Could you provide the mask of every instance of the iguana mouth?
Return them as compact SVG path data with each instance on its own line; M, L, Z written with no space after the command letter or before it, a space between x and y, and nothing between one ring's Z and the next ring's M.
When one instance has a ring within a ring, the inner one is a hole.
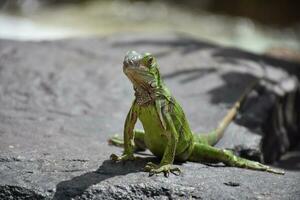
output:
M127 76L136 87L140 87L146 90L147 90L152 87L149 84L152 79L152 77L147 74L146 71L142 70L138 68L131 68L131 67L124 70L126 71L124 71Z

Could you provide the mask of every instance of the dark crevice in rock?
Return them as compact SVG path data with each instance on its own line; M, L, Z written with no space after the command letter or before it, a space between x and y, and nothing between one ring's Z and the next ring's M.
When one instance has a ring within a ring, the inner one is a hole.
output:
M282 96L277 96L276 102L273 106L269 115L262 127L264 134L262 142L262 150L264 157L265 163L272 163L278 160L283 154L297 146L300 141L300 88L298 80L297 82L297 86L292 90L288 92Z
M3 185L5 186L0 186L0 199L3 200L12 200L10 199L19 200L38 200L47 199L46 197L31 190L27 189L23 187L7 185Z
M282 82L293 82L293 87L289 88L280 88L283 83L272 83L268 81L267 85L263 84L256 88L252 95L251 93L241 109L242 113L241 117L236 119L235 122L250 129L255 133L262 135L262 140L260 145L260 149L250 149L243 145L237 146L232 150L238 155L245 158L271 164L280 160L281 156L295 148L300 142L300 87L298 79L289 77ZM296 162L300 163L300 159Z
M300 144L300 92L299 77L295 77L296 74L290 74L281 80L276 81L266 77L261 80L259 85L249 94L241 109L241 114L236 118L235 122L240 125L244 126L249 129L254 133L262 136L262 140L259 148L250 148L246 145L238 145L231 149L236 155L249 159L270 164L279 160L281 156ZM253 75L245 73L235 72L230 72L222 75L222 78L226 84L222 86L209 91L211 98L211 103L215 104L224 103L230 107L234 101L238 98L236 90L240 90L240 94L242 93L247 84L258 78ZM246 81L244 85L240 83L241 78ZM235 90L231 95L230 96L231 90Z

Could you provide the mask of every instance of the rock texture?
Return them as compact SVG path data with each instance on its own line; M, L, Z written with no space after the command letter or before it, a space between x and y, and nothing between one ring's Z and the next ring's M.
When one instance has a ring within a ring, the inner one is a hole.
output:
M199 163L177 163L184 171L183 175L166 178L162 176L149 177L141 168L150 160L157 161L148 151L143 154L144 158L134 162L115 164L108 160L110 153L120 154L123 150L107 145L107 139L114 134L122 132L124 120L133 98L132 86L123 74L121 64L127 50L147 51L157 55L165 81L185 110L194 131L206 132L214 128L249 82L261 76L266 77L260 88L251 93L237 120L227 130L225 136L219 143L219 147L235 149L240 153L261 160L260 145L263 135L262 128L272 112L277 96L282 95L294 88L292 81L291 87L279 87L282 80L292 80L299 74L299 65L256 55L234 49L226 48L174 34L154 36L146 35L132 35L128 34L100 38L61 40L63 41L20 42L0 40L0 199L187 199L297 199L300 195L300 175L299 168L289 166L299 166L298 152L291 163L279 166L287 169L286 175L282 176L267 173L229 167L204 165ZM279 146L270 146L276 150Z

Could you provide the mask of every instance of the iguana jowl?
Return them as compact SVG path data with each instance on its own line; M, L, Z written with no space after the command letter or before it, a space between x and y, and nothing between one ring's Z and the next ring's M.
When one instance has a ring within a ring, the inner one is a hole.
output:
M156 156L162 159L159 165L149 162L144 169L152 174L163 173L167 177L170 172L176 174L181 172L179 168L172 166L174 160L181 161L189 161L211 163L221 162L229 166L265 171L284 175L283 171L276 170L260 163L235 156L231 151L213 147L223 135L226 128L236 115L241 103L251 88L252 86L242 94L240 98L229 111L216 129L208 134L196 134L191 131L189 124L181 107L164 84L159 71L157 62L155 57L149 53L141 54L134 51L129 51L125 57L123 64L123 71L132 83L135 91L135 98L127 116L124 127L124 138L114 137L109 140L111 144L124 147L124 151L122 155L118 156L114 154L110 155L112 160L116 161L135 160L134 151L148 149ZM145 131L133 130L138 118L141 122Z

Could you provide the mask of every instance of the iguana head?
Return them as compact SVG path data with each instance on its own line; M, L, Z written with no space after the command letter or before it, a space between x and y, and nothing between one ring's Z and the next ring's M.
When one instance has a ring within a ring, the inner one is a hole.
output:
M128 51L124 59L123 66L123 70L124 72L133 84L135 87L144 89L145 90L150 90L154 88L160 87L161 81L157 62L154 56L149 53L145 53L141 54L135 51Z

